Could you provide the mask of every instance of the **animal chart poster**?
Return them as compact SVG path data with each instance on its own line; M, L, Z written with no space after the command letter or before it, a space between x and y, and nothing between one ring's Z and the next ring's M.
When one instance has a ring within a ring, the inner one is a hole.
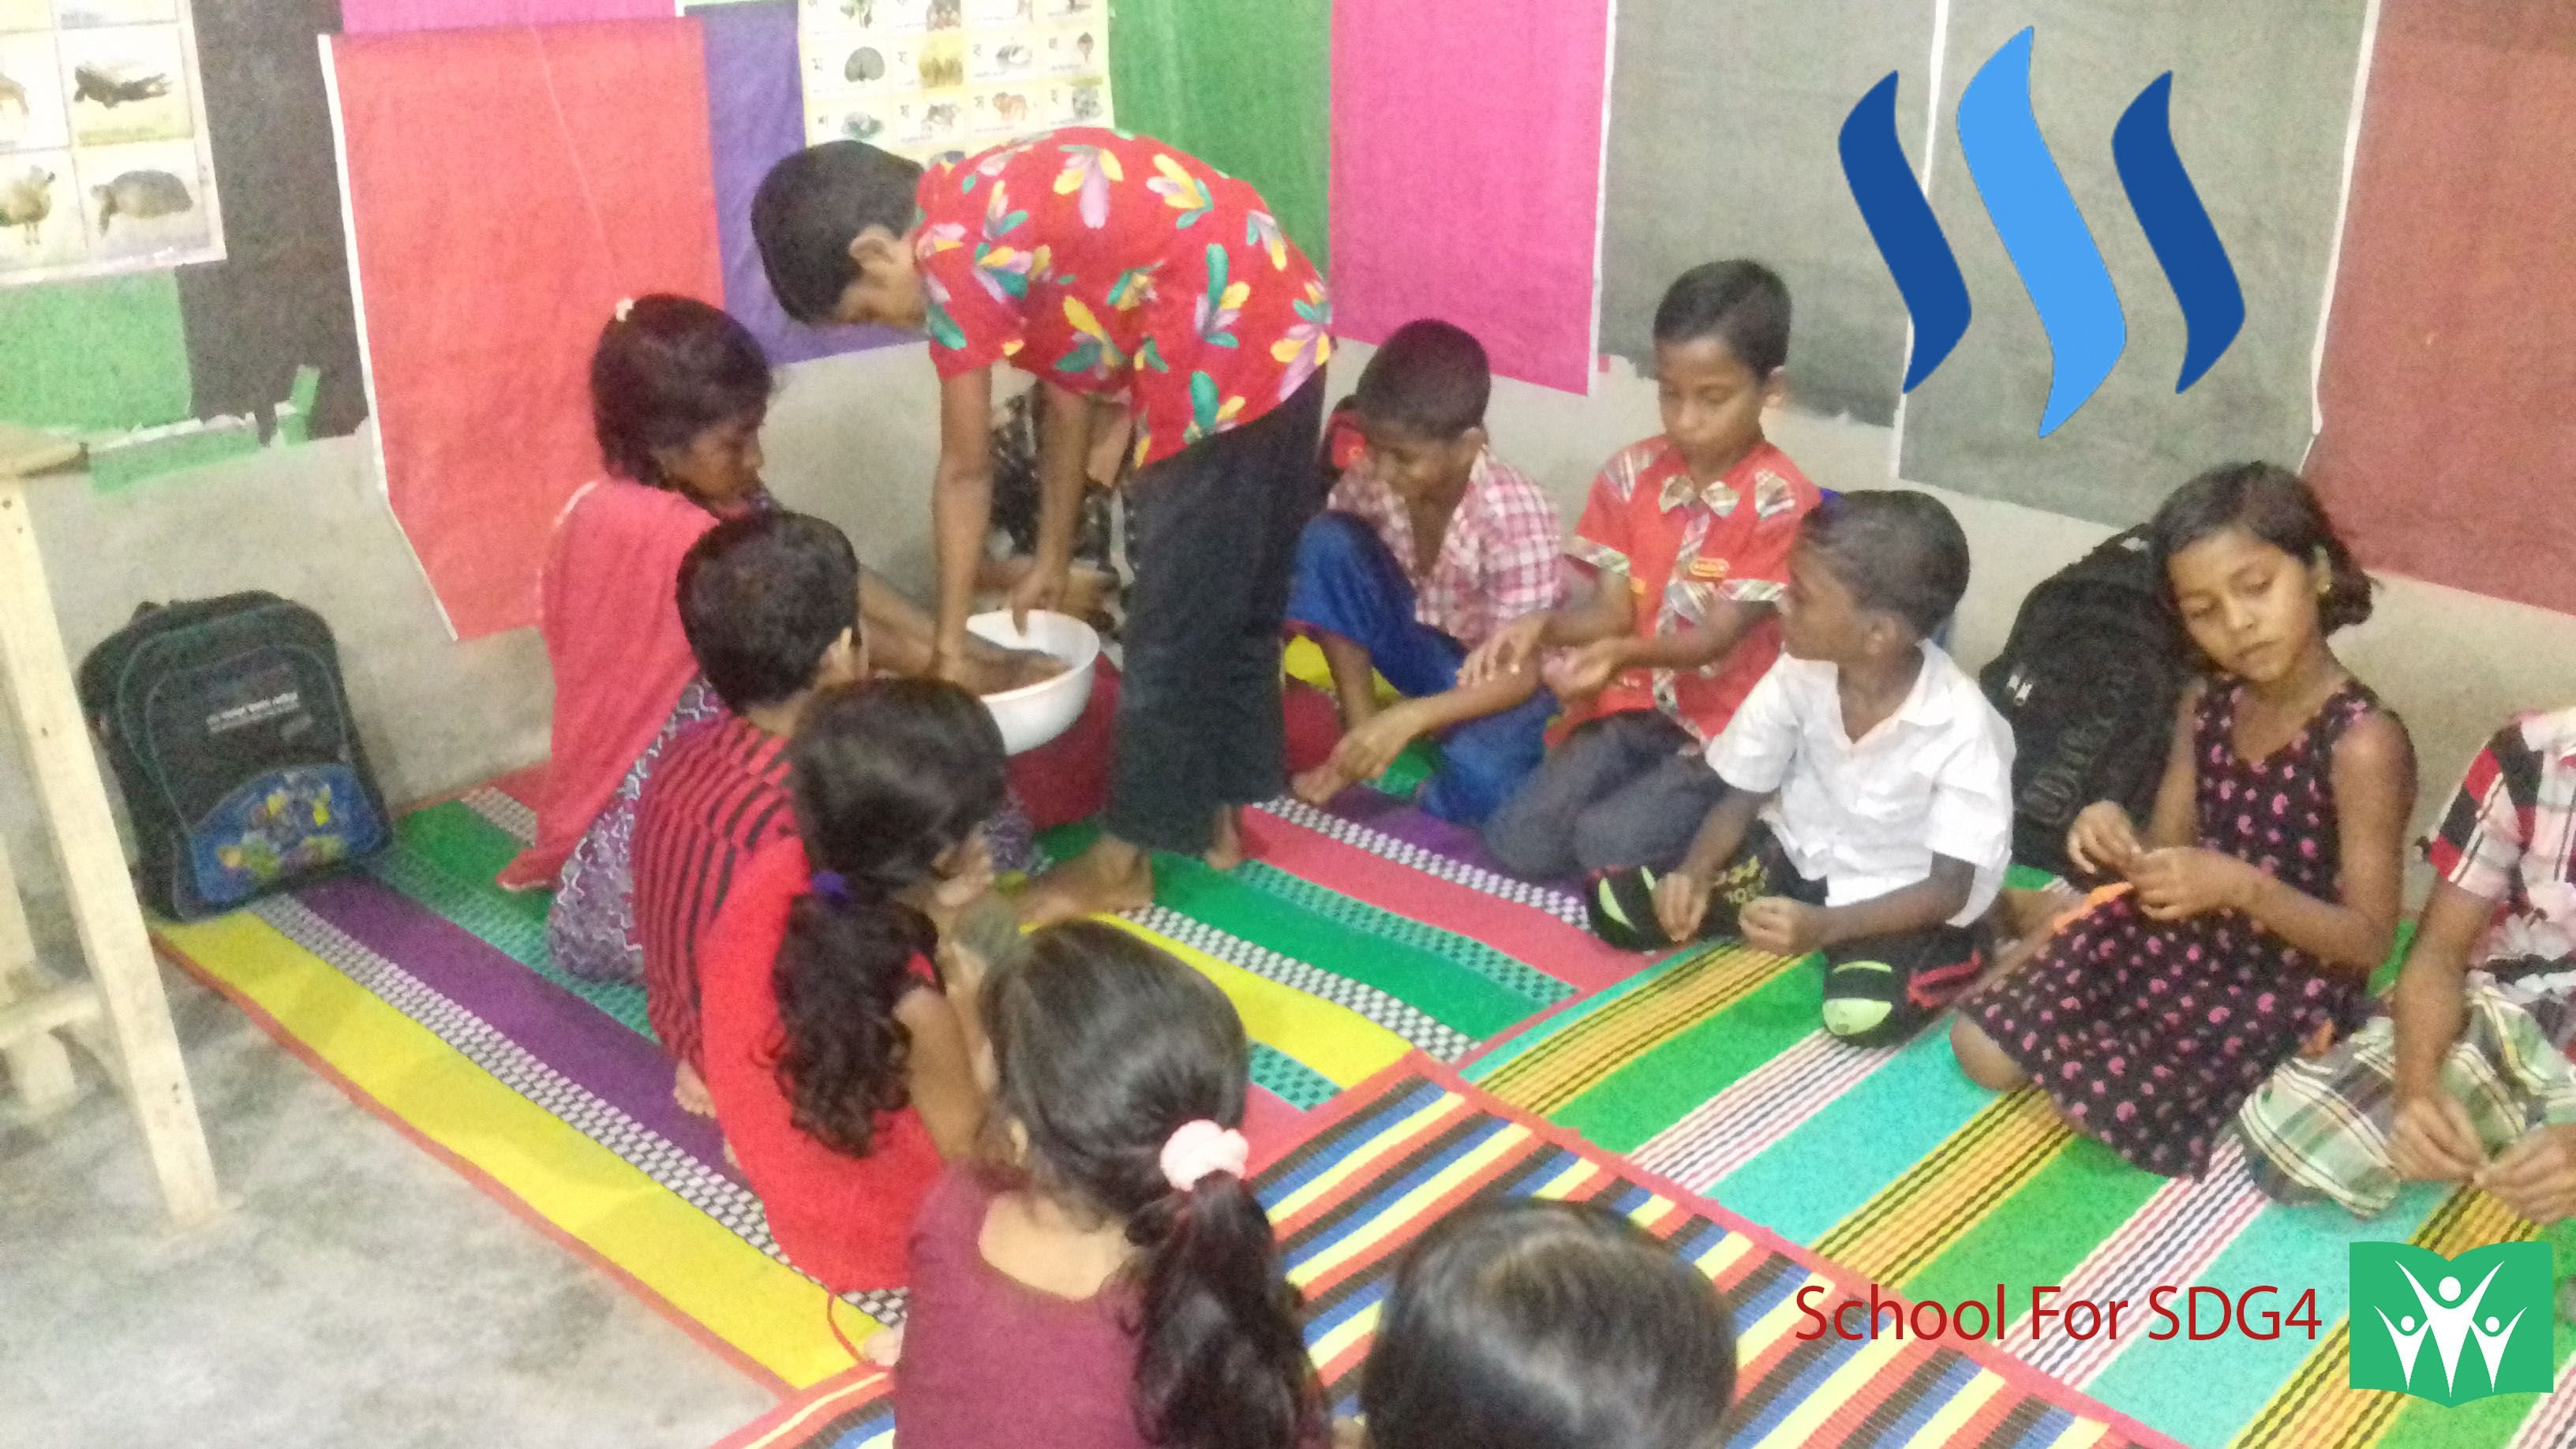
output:
M0 0L0 286L222 259L222 231L188 0Z
M1064 126L1111 124L1108 72L1108 0L799 0L799 26L808 142L859 139L920 161L966 154Z

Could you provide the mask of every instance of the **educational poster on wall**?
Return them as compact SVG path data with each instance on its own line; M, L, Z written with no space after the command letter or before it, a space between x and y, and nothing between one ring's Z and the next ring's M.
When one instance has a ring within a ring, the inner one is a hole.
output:
M963 155L1069 125L1110 125L1107 0L800 0L800 39L808 143L854 138L921 161Z
M190 11L186 0L0 0L0 286L220 260L223 244Z

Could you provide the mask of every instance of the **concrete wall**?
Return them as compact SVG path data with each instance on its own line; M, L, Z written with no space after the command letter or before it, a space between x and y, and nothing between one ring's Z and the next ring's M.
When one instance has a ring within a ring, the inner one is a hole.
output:
M534 631L454 643L373 481L372 445L365 434L252 457L107 496L68 476L38 487L35 509L58 609L75 659L144 602L265 587L318 608L337 631L363 732L389 794L400 801L438 795L532 762L544 755L551 685ZM935 448L935 386L919 349L903 347L792 368L765 436L771 484L786 503L840 523L869 562L906 587L920 589L931 573L926 494ZM2373 621L2339 641L2346 661L2408 719L2425 777L2419 822L2436 811L2478 743L2513 711L2576 700L2576 618L2405 579L2389 578ZM1617 362L1586 398L1502 381L1489 416L1498 450L1550 487L1571 521L1600 462L1658 427L1653 386ZM2108 535L2103 526L2006 503L1942 492L1971 536L1976 574L1953 644L1972 669L1998 651L2027 588ZM1772 434L1820 484L1839 489L1885 486L1891 470L1888 429L1791 411L1774 418ZM41 845L14 736L0 718L0 829L28 884L40 931L59 942L61 917L49 854ZM1350 345L1334 362L1335 396L1349 388L1370 349Z

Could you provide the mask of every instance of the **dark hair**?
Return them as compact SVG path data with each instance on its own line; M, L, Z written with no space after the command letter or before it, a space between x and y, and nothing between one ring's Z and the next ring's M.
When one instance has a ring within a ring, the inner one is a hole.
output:
M655 293L631 300L604 326L591 363L590 378L595 434L606 466L612 473L648 484L665 486L656 453L686 446L704 430L765 410L773 390L772 372L758 342L744 326L721 309L689 297Z
M1803 520L1798 545L1818 556L1864 607L1901 615L1919 637L1929 637L1955 611L1967 588L1970 570L1969 547L1963 530L1946 506L1929 494L1905 490L1869 490L1828 497Z
M893 1013L914 982L907 963L936 946L932 924L897 893L935 878L940 857L970 837L1004 803L1006 759L997 727L977 698L945 682L903 679L836 687L817 696L789 747L795 819L817 880L794 904L772 976L784 1038L775 1069L796 1127L848 1156L865 1156L872 1148L876 1115L904 1107L909 1034Z
M767 278L782 307L794 319L812 325L829 321L856 271L849 253L852 242L873 225L900 239L917 219L917 190L924 171L920 164L856 140L838 140L807 148L781 159L766 174L753 199L750 222Z
M825 654L844 632L860 628L857 604L859 566L852 544L836 526L818 518L777 509L721 521L686 552L677 575L677 600L683 629L702 676L728 707L737 712L789 699L810 686Z
M1703 264L1684 273L1668 289L1654 313L1651 336L1658 345L1716 338L1759 379L1767 379L1785 364L1790 333L1791 307L1788 291L1779 276L1761 263L1740 259Z
M1733 1390L1737 1356L1729 1311L1710 1282L1625 1218L1597 1205L1533 1199L1490 1199L1460 1210L1432 1228L1402 1261L1364 1370L1358 1397L1372 1449L1698 1449L1715 1445Z
M1369 424L1389 426L1429 438L1450 439L1483 424L1492 384L1486 351L1470 332L1444 321L1425 319L1409 322L1387 337L1364 367L1353 398L1360 417Z
M1187 1191L1172 1188L1161 1167L1161 1151L1179 1127L1199 1119L1239 1128L1247 1092L1248 1044L1242 1023L1226 997L1207 979L1127 932L1099 922L1077 921L1036 933L1025 958L988 979L981 1009L1000 1075L996 1105L1027 1132L1027 1168L1035 1190L1126 1223L1127 1238L1144 1251L1136 1267L1138 1360L1133 1388L1138 1427L1151 1442L1181 1449L1292 1449L1320 1431L1323 1409L1300 1326L1298 1294L1286 1281L1267 1214L1247 1181L1231 1173L1212 1172Z
M2247 462L2216 467L2192 479L2165 500L2148 527L2159 577L2166 580L2169 604L2171 558L2199 541L2231 529L2241 529L2307 565L2323 554L2331 577L2328 590L2319 601L2320 631L2327 633L2365 621L2371 615L2374 580L2360 568L2309 485L2294 472L2269 463Z

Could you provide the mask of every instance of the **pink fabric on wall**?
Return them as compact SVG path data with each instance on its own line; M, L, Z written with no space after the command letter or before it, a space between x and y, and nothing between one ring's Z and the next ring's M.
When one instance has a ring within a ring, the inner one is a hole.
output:
M2525 603L2576 613L2576 533L2565 527L2565 501L2576 482L2576 175L2566 151L2576 127L2576 12L2562 0L2386 0L2377 37L2320 384L2324 422L2308 470L2365 564Z
M371 382L391 505L457 636L474 638L537 621L539 576L553 520L571 494L600 471L586 388L589 356L618 299L661 290L716 301L722 294L700 36L695 21L668 20L333 38L331 52Z
M613 20L669 19L677 12L670 0L342 0L343 32L352 35L390 32Z
M1519 0L1336 0L1332 16L1331 279L1339 334L1372 343L1415 317L1441 317L1477 334L1499 375L1584 392L1592 362L1600 170L1609 16L1608 0L1531 5Z

